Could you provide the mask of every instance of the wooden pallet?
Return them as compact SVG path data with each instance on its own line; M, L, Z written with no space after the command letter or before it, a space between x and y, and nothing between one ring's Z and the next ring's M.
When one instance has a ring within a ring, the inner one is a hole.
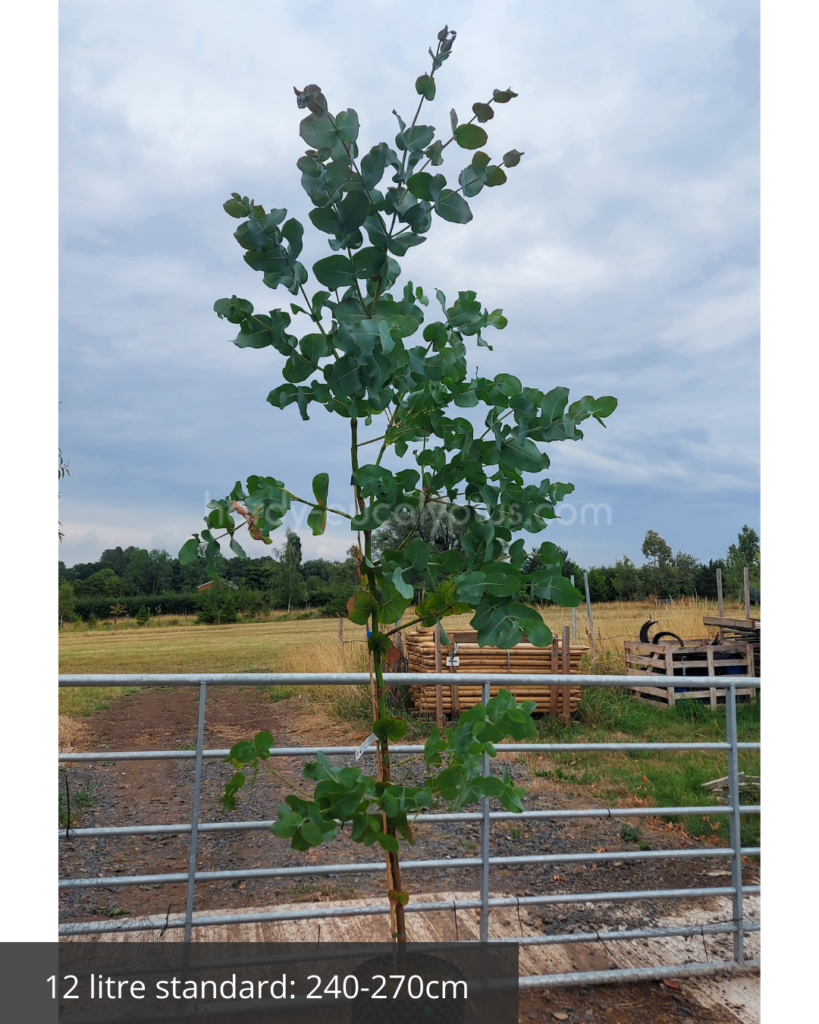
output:
M655 644L627 640L624 644L627 675L656 679L653 684L640 684L629 688L635 700L663 708L672 707L680 700L693 699L708 703L712 709L725 702L725 689L715 686L705 689L690 689L675 681L683 677L723 677L729 675L751 676L755 675L754 648L752 643L727 643L716 645L705 639L685 640L685 646L681 648L674 642ZM736 696L755 700L756 690L750 687L737 687ZM675 682L670 685L660 686L658 677L673 677ZM739 673L732 670L741 669Z
M538 648L525 640L510 650L480 646L477 642L477 630L448 630L450 645L436 645L435 629L421 629L404 635L404 647L410 672L426 673L450 671L453 676L453 685L418 685L410 688L410 695L419 710L436 712L440 716L452 717L457 711L472 708L483 699L481 685L457 684L458 673L480 673L488 676L526 674L567 674L580 672L581 658L588 647L568 644L568 659L564 663L562 641L556 640L550 648ZM519 702L531 700L536 701L536 711L548 714L559 714L565 718L576 709L580 699L580 688L576 686L540 686L528 684L512 685L499 682L490 686L490 696L495 696L501 688L510 690Z
M721 616L703 616L704 625L719 628L719 635L722 640L728 643L752 643L754 650L754 666L756 675L761 675L761 622L759 618L748 618L744 619Z

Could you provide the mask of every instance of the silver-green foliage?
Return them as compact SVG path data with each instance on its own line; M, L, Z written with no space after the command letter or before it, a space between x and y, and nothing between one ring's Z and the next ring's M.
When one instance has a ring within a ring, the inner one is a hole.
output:
M378 626L398 622L420 590L425 593L414 620L430 627L451 614L471 611L480 644L512 648L524 635L537 646L549 646L553 637L532 602L538 599L573 607L582 597L563 576L556 544L543 543L537 571L525 572L525 541L513 534L542 532L573 485L549 480L547 443L582 439L581 423L590 418L602 423L616 408L615 398L585 396L572 403L564 386L542 391L505 372L489 378L468 371L470 346L490 347L484 332L508 326L501 309L485 309L473 290L461 290L453 302L436 288L434 301L413 281L398 287L402 256L428 239L438 219L461 225L473 220L470 204L484 189L502 185L523 154L513 149L494 163L486 151L488 121L517 94L496 88L488 101L475 103L466 124L451 110L448 137L436 140L436 128L418 121L425 102L435 100L438 72L450 55L454 33L440 32L429 71L415 81L419 104L409 125L396 113L398 131L392 143L380 142L361 155L358 112L350 108L334 115L317 84L296 91L298 106L308 111L298 130L308 149L298 162L302 185L313 206L308 221L327 237L331 254L312 265L315 290L301 261L305 225L282 209L268 209L235 192L223 208L241 223L234 234L248 264L272 290L286 288L299 301L262 313L237 295L215 302L216 315L239 327L234 342L239 348L273 348L284 357L283 382L271 390L267 401L280 411L294 404L305 421L316 404L350 423L354 515L328 506L329 473L314 476L311 499L297 496L273 475L251 476L222 499L211 502L205 528L184 544L179 557L183 564L204 556L214 577L221 538L227 538L234 554L245 555L236 535L246 527L252 539L268 543L294 501L311 506L307 522L315 536L323 533L329 513L344 517L363 538L360 554L361 590L348 605L351 621L370 624L379 709L373 728L380 741L382 781L363 776L358 769L335 770L321 758L305 771L317 783L314 801L290 796L274 829L302 849L332 837L339 822L353 821L353 838L395 849L397 834L407 835L407 818L436 797L461 804L490 794L517 810L521 794L508 777L480 780L480 755L502 736L532 736L531 704L517 707L507 693L466 714L425 757L431 768L448 752L447 767L423 788L401 787L389 782L389 742L402 736L405 723L386 714L381 661L392 645L391 631ZM432 506L458 524L461 550L433 551L413 530ZM407 523L407 534L397 547L373 554L372 531L398 516ZM236 767L257 762L258 750L249 741L231 756ZM387 452L410 464L395 470L382 465ZM245 777L239 771L225 801L228 808ZM460 412L481 408L483 429ZM305 317L311 327L299 336L292 318ZM358 436L373 424L375 437ZM441 170L454 157L455 172ZM456 156L468 151L466 167Z

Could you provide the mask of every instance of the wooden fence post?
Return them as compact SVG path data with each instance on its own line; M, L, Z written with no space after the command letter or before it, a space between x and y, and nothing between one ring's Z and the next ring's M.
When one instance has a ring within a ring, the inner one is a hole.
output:
M584 570L584 581L589 627L590 646L591 648L593 661L596 666L596 650L594 636L593 616L590 598L590 594L588 577L588 573Z
M673 651L670 644L666 642L665 646L666 668L666 674L673 677L674 671ZM669 708L673 708L675 704L675 690L673 685L667 688L668 703Z
M549 713L552 718L557 717L558 709L558 686L553 684L550 688L550 704ZM551 671L552 675L557 674L557 640L553 638L551 653Z
M724 604L723 597L722 574L722 570L717 567L716 572L717 598L718 602L718 615L720 618L724 617Z
M568 626L564 626L562 634L562 674L569 675L571 671L571 650L570 631ZM570 684L564 684L562 688L562 702L563 720L566 725L570 724L571 704Z
M572 642L576 644L577 642L577 628L576 607L572 607L571 611L572 627ZM571 574L570 581L573 587L575 584L575 576Z
M343 647L344 639L344 621L343 617L339 614L337 628L339 645Z
M436 714L438 726L442 733L444 729L443 694L442 683L438 682L436 685ZM437 623L434 627L435 661L435 673L441 673L441 655L440 632L440 627Z

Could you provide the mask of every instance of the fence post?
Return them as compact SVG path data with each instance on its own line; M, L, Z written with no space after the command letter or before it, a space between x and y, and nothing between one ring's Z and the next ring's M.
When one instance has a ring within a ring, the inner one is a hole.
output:
M588 573L584 570L584 581L587 610L589 625L589 631L590 643L593 660L596 666L596 652L594 636L593 617L590 597L590 593L588 577Z
M717 598L718 602L718 615L720 618L724 617L724 604L723 597L722 574L722 570L717 567L716 572Z
M344 637L344 621L343 617L339 614L337 624L338 640L339 644L343 649Z
M572 631L572 642L576 644L577 642L577 628L576 607L572 607L571 611ZM575 576L571 574L570 581L573 587L575 584Z
M730 682L725 692L726 702L726 739L729 744L727 772L728 778L728 797L731 810L729 821L729 829L730 841L733 852L731 863L732 886L735 892L732 898L733 908L733 923L736 928L733 937L733 945L734 959L737 964L742 964L744 959L744 916L742 886L741 837L740 790L739 785L737 720L736 715L736 683Z
M442 682L436 682L436 712L437 724L443 735L444 728L443 695ZM440 641L440 627L437 623L433 628L434 638L434 647L435 669L436 674L440 675L442 670L441 644Z
M750 598L749 575L749 570L747 566L743 570L744 599L745 605L745 617L747 621L751 617L750 610Z
M484 797L481 802L482 818L481 841L481 876L480 893L481 901L480 924L480 940L483 944L488 941L489 933L489 833L490 829L489 806L489 797ZM487 778L490 773L489 753L483 752L482 775ZM483 684L483 703L485 707L490 698L490 682L486 679Z
M207 684L201 681L199 688L198 719L195 764L195 772L192 808L189 861L184 936L185 943L190 943L191 937L197 851L204 738L204 722Z
M571 654L569 632L569 626L564 626L562 634L562 673L568 676L571 672ZM571 706L571 688L569 684L564 684L562 690L562 704L563 720L567 726L570 722Z
M549 709L550 717L555 718L558 714L558 686L553 684L550 688L550 705ZM557 639L553 637L551 652L551 674L554 675L558 673L557 660Z

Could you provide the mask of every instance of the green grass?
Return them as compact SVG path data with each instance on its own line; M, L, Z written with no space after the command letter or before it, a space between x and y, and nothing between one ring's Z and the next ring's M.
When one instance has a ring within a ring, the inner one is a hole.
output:
M128 686L126 687L61 687L59 693L59 714L73 716L88 716L97 711L109 709L111 700L139 692L139 687Z
M727 775L726 751L666 751L589 752L546 754L550 765L536 770L535 774L584 786L611 806L719 806L715 796L702 788L702 784ZM694 700L680 701L673 709L661 710L632 700L624 689L595 687L584 689L576 720L567 726L556 719L542 718L537 725L541 742L723 742L725 738L725 708L714 711ZM670 816L670 821L680 820L692 835L700 837L717 836L721 842L728 843L728 815ZM737 704L737 720L739 741L759 741L760 729L760 702ZM742 845L759 846L759 815L746 815L742 822ZM760 773L760 756L758 751L739 752L739 770L758 777ZM749 791L743 795L743 803L758 803L758 792Z

